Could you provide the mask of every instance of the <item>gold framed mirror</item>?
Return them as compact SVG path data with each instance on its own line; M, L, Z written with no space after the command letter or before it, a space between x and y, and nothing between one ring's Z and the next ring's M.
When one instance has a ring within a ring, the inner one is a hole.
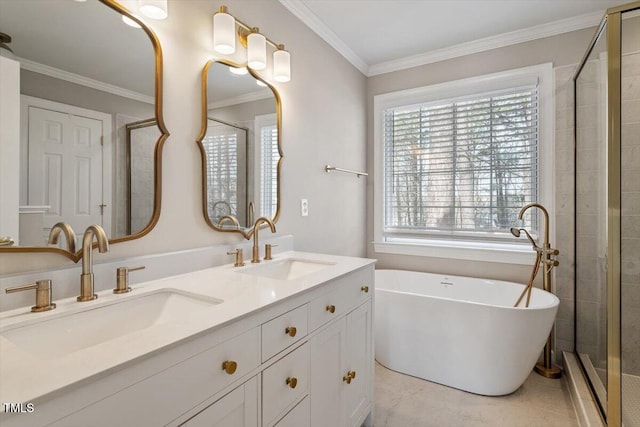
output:
M241 233L247 239L252 236L254 220L264 215L276 222L280 214L280 170L283 157L281 142L281 103L278 91L256 72L242 65L226 60L210 60L204 67L202 77L202 114L201 131L197 141L201 152L202 166L203 214L208 225L217 231Z
M158 221L161 204L161 173L163 144L169 135L162 114L162 51L158 39L151 29L115 0L103 0L83 2L32 2L3 0L0 28L12 37L11 48L20 66L19 124L15 173L0 172L0 179L6 182L14 179L19 188L19 203L2 207L13 216L18 209L18 229L14 226L0 232L0 238L17 235L13 246L0 246L0 252L56 252L76 262L82 257L81 251L69 252L64 238L59 248L48 244L49 230L58 222L69 223L80 240L87 225L98 224L104 228L111 244L140 238L150 232ZM144 144L131 145L130 125L151 118L153 126L145 129ZM132 161L149 169L144 176L138 172L138 188L132 188L132 180L126 178ZM125 25L125 19L137 26ZM132 212L132 205L141 211Z

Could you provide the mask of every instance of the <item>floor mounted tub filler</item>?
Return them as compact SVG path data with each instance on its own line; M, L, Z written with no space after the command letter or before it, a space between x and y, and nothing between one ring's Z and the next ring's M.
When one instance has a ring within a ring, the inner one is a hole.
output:
M534 287L528 308L512 307L525 287L521 284L481 279L394 270L376 270L375 318L375 356L378 362L389 369L473 393L494 396L510 394L520 387L531 372L539 357L552 328L560 300L553 294Z

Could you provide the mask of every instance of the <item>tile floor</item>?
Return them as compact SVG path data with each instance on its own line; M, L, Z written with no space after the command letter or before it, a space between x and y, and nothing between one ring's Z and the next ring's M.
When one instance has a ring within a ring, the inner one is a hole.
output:
M519 389L511 395L500 397L491 397L476 395L392 371L376 363L375 374L375 427L452 427L456 426L473 427L477 426L498 427L578 427L577 420L565 380L553 380L544 378L533 372Z

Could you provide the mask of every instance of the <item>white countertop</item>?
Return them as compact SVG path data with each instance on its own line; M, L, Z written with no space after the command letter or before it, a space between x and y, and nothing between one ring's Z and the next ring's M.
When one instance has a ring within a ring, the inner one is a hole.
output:
M206 331L210 331L297 294L304 292L335 278L372 264L375 260L291 251L278 254L273 261L262 261L261 266L291 258L329 263L328 267L292 280L280 280L240 273L244 270L257 266L249 261L246 266L236 268L229 264L134 285L132 292L122 295L115 295L109 290L98 293L99 298L93 301L78 303L74 297L55 301L57 309L41 313L30 313L30 306L4 312L0 316L0 402L25 403L38 401L50 394L86 379L135 360L170 345ZM5 331L87 310L166 288L176 289L222 300L221 304L213 305L199 314L188 313L178 321L159 325L127 334L57 358L35 355L17 346L1 334Z

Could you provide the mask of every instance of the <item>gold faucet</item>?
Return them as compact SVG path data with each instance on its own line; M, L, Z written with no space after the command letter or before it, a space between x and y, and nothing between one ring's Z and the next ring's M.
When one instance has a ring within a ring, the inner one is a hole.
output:
M259 228L262 223L267 223L270 228L272 233L276 233L276 229L275 225L271 219L263 216L258 218L255 222L253 226L253 236L254 240L253 245L252 263L259 263L260 261L259 249L258 236L259 232Z
M48 241L49 244L58 244L59 238L61 232L65 235L67 242L67 247L68 251L72 254L76 252L76 237L75 233L70 225L64 222L57 222L50 230Z
M530 203L522 208L518 215L518 219L522 220L525 213L530 208L535 207L541 210L544 216L544 239L542 248L539 248L533 241L529 234L525 232L530 241L532 242L537 253L536 260L530 281L532 283L540 263L542 264L544 273L543 280L543 289L551 293L552 283L551 270L560 264L551 257L559 254L558 249L551 248L549 240L549 215L547 210L541 205L537 203ZM548 378L558 378L562 375L559 367L553 365L551 358L552 338L553 333L551 333L544 348L543 363L536 364L534 370L539 374ZM518 238L519 234L513 231L518 228L514 228L511 232Z
M39 280L34 284L30 284L21 286L6 288L6 294L10 293L36 289L36 304L31 309L32 312L39 312L48 311L56 308L56 304L52 302L52 280Z
M518 220L522 220L525 212L532 207L536 207L541 210L545 218L544 227L544 240L542 248L539 249L529 234L524 230L528 238L533 244L535 250L539 250L542 254L542 258L541 262L547 267L544 270L545 273L543 283L544 290L551 292L551 270L555 267L559 265L559 261L551 259L551 257L559 254L558 249L551 248L549 240L549 215L547 210L541 205L537 203L530 203L521 209L518 215ZM519 236L519 232L515 233L516 228L511 230L512 234Z
M225 215L221 217L220 217L218 221L218 226L222 228L225 222L230 222L237 228L240 226L239 221L234 216L230 215Z
M105 232L101 226L95 224L89 226L84 233L82 244L82 269L80 289L80 296L77 297L77 301L81 302L94 300L98 297L94 293L94 279L92 269L93 260L92 257L92 247L95 235L98 245L98 249L100 253L106 253L109 249L109 244Z

